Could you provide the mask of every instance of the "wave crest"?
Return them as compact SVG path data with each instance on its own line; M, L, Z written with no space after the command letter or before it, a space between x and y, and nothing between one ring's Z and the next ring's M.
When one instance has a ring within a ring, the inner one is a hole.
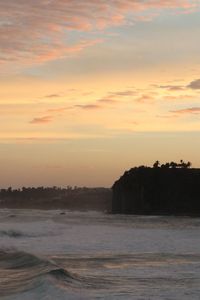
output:
M42 285L47 281L53 279L55 286L58 282L64 284L75 283L76 279L71 273L64 269L59 267L56 263L50 260L42 258L32 254L24 252L12 250L0 250L0 295L4 296L15 293L23 292L28 290L37 288Z

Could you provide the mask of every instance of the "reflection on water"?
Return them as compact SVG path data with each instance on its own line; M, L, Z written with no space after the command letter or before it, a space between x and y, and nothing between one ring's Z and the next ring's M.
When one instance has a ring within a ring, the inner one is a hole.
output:
M47 299L135 299L139 300L176 299L200 299L200 219L183 217L158 217L106 215L99 213L94 213L67 212L61 215L60 211L2 210L0 214L0 294L2 300Z

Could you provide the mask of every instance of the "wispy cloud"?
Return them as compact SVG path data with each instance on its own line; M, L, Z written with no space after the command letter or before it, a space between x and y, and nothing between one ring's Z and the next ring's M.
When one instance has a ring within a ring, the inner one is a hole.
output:
M106 96L104 97L103 97L97 100L99 103L104 104L112 104L112 105L117 103L120 102L114 99L113 98L113 97Z
M144 94L139 97L138 97L139 93L137 91L129 90L123 90L119 91L110 91L102 97L98 99L93 99L93 102L86 103L82 104L83 103L72 104L65 106L60 107L50 108L46 111L47 115L49 113L55 115L66 112L67 111L71 111L79 109L83 110L92 111L102 109L106 109L111 107L115 107L120 104L125 104L124 98L126 98L126 103L130 103L130 100L136 99L136 101L146 103L151 103L154 101L154 97L150 95L146 95ZM52 99L53 97L55 95L52 95ZM51 95L48 96L51 98ZM134 98L137 96L138 98Z
M140 96L141 97L136 98L136 102L141 103L149 104L153 104L155 100L155 98L150 95L144 94Z
M80 38L73 44L69 42L68 33L71 31L88 32L94 30L101 30L111 26L117 26L126 23L126 17L129 13L133 21L144 21L152 19L160 10L167 9L180 9L186 12L191 12L191 9L196 9L199 5L199 1L193 0L170 0L166 1L160 0L154 0L144 1L136 0L132 1L118 0L107 1L103 0L24 0L8 0L10 1L0 0L0 38L1 42L0 47L0 64L17 61L25 64L30 63L39 63L63 57L80 51L86 48L102 41L95 38L88 39ZM156 11L152 16L152 10Z
M175 101L173 102L178 101L179 101L179 102L183 100L191 100L195 99L195 96L194 95L182 94L177 96L171 95L164 96L163 95L162 100L171 101Z
M43 98L58 98L62 96L59 94L50 94L48 95L47 95Z
M179 92L177 91L183 91L187 89L199 90L200 88L200 79L196 79L192 81L188 84L184 85L154 85L154 87L168 90L168 91L177 92L175 91Z
M200 89L200 79L198 79L193 81L186 87L196 90Z
M96 104L82 104L78 105L74 105L75 108L80 108L86 110L94 110L99 109L102 107L100 105Z
M177 118L177 115L175 114L171 114L167 115L156 115L156 118L165 119L173 119Z
M132 90L126 90L122 91L110 92L110 95L116 97L125 97L134 96L136 93L136 91Z
M70 109L74 107L59 107L57 108L52 108L47 110L47 112L54 113L60 113Z
M52 116L45 116L41 117L37 117L31 120L30 123L33 124L44 124L52 122Z
M174 92L179 91L183 91L185 88L185 86L179 85L162 85L164 86L159 86L159 88L166 89L169 91L176 91Z
M137 95L137 92L134 90L122 90L120 91L112 91L108 92L108 94L97 100L99 103L104 104L109 104L114 105L120 103L121 103L122 99L125 98L129 98Z
M176 110L171 111L171 113L174 113L182 115L189 114L200 114L200 107L189 107L191 108L187 108Z

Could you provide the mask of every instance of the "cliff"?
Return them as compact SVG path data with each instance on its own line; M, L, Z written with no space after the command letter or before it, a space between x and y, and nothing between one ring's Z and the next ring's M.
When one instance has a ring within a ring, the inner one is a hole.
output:
M122 177L114 183L113 188L112 211L113 213L134 214L163 214L186 215L200 215L200 169L176 168L158 168L140 167L138 168L134 168L124 173Z

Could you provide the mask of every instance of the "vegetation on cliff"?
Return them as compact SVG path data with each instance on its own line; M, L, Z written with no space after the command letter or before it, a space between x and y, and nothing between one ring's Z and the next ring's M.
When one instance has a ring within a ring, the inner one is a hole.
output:
M137 214L184 214L188 215L193 214L200 215L200 169L190 168L191 164L190 162L186 163L181 160L179 164L173 162L162 165L157 161L152 167L148 167L142 166L133 168L128 171L126 171L122 177L113 184L112 213Z

